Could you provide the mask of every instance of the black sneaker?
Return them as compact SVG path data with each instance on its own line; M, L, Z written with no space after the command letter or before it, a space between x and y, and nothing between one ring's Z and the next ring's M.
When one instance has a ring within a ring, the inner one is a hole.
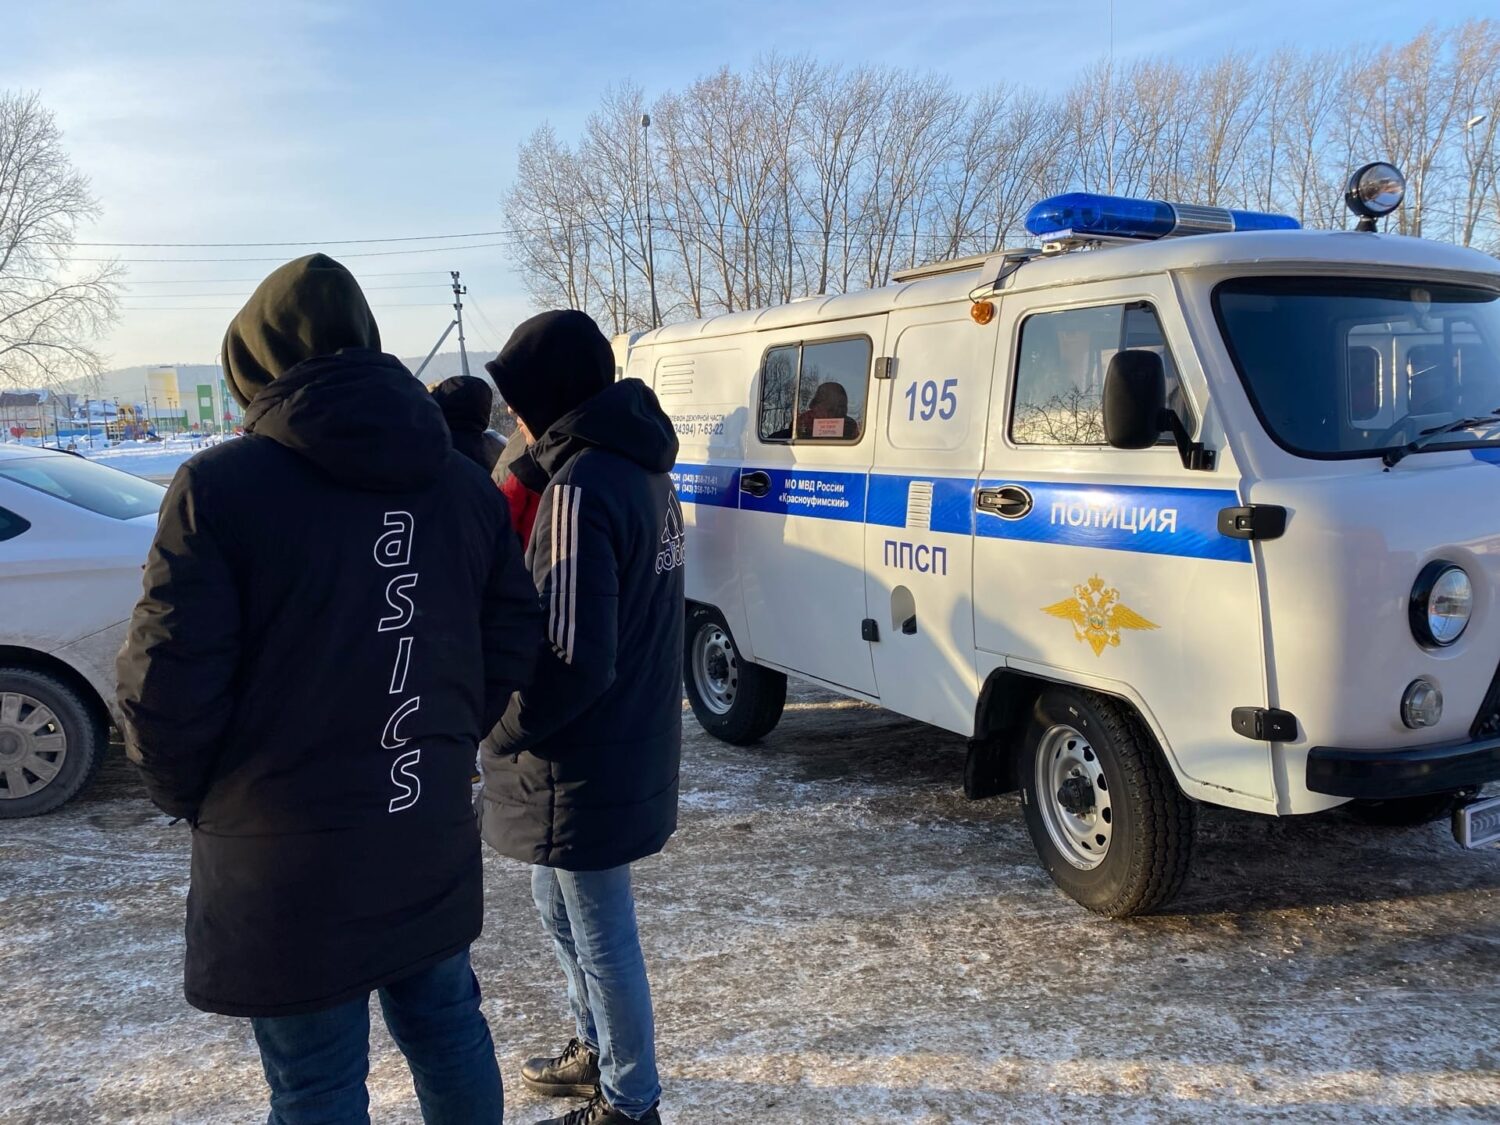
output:
M643 1118L632 1118L610 1106L602 1094L596 1094L588 1104L559 1117L539 1121L535 1125L635 1125L662 1125L657 1105L653 1106Z
M598 1053L588 1048L578 1038L572 1038L559 1056L531 1058L522 1066L522 1082L533 1091L546 1097L579 1097L592 1098L597 1095L600 1077Z

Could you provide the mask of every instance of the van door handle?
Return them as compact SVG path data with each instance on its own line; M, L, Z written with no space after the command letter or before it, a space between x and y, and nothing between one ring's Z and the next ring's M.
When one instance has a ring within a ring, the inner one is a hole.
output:
M754 471L741 474L739 487L741 491L756 497L764 497L770 491L771 483L769 474L762 471Z
M1015 485L977 489L975 505L978 510L1008 520L1017 520L1025 517L1032 509L1034 501L1030 492L1023 487Z

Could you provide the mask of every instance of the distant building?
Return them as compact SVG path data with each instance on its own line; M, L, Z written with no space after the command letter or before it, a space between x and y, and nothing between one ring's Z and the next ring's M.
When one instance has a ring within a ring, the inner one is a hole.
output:
M213 365L176 365L147 368L144 377L144 400L131 403L138 408L134 412L160 433L194 430L211 432L238 427L243 421L241 409L227 390L221 366Z
M0 436L7 440L26 438L44 438L70 430L75 396L60 394L45 389L31 390L19 389L0 392Z

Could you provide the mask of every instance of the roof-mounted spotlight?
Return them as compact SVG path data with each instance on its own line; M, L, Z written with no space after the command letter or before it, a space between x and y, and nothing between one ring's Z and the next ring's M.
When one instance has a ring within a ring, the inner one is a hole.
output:
M1370 232L1376 231L1376 220L1396 210L1403 201L1406 185L1404 175L1396 166L1387 162L1372 162L1361 167L1352 174L1346 188L1345 202L1349 210L1359 218L1356 230Z

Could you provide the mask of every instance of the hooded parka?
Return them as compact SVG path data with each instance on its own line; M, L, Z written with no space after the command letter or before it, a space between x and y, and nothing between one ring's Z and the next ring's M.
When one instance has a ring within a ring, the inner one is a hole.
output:
M467 947L481 932L481 855L469 796L476 746L531 671L541 625L535 590L524 570L503 500L482 469L454 451L437 403L397 359L356 345L299 362L267 340L295 338L298 287L337 264L317 255L279 280L281 292L258 295L237 321L225 348L232 387L255 394L246 413L246 437L206 450L182 466L168 491L118 671L127 747L158 807L192 824L192 866L187 911L186 995L196 1008L233 1015L276 1016L330 1007L430 965Z
M526 324L489 369L505 397L539 436L511 465L512 474L542 496L527 555L547 616L547 634L533 684L516 696L483 747L485 840L516 860L575 871L607 869L659 852L676 828L680 756L684 554L682 514L670 475L678 448L674 428L650 388L635 378L613 383L613 354L576 335L602 337L584 313L547 313Z
M506 447L504 439L489 429L494 393L487 381L475 376L456 375L430 385L429 390L442 411L449 428L454 448L477 463L487 472L492 472Z

